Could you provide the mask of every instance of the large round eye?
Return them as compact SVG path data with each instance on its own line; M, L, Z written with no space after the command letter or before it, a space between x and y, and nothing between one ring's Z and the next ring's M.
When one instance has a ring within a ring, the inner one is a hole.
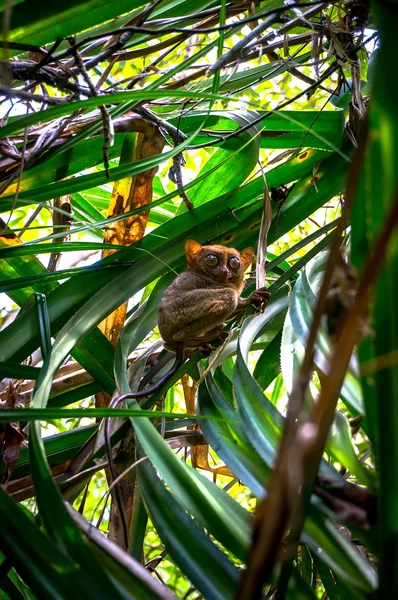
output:
M214 267L218 265L219 264L219 260L217 256L214 254L208 254L205 259L206 264L211 267Z
M232 256L229 260L228 262L230 267L231 268L235 270L239 268L240 266L240 261L236 256Z

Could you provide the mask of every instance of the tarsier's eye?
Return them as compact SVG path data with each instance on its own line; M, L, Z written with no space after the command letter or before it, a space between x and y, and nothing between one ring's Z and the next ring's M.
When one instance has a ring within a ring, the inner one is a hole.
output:
M240 261L237 257L233 256L229 259L228 263L231 269L238 269L240 266Z
M217 256L213 254L208 254L205 259L206 264L211 267L214 267L218 265L219 264L219 260Z

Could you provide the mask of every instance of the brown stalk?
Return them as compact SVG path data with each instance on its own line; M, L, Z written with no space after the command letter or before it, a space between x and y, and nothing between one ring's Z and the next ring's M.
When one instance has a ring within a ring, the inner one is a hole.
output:
M72 216L71 195L55 198L53 202L54 209L60 209L63 211L53 210L53 233L64 233L65 235L59 238L54 238L53 243L66 241L68 239L70 226L72 220ZM54 252L56 253L51 253L48 266L48 271L55 271L61 258L61 252Z
M285 553L288 559L293 558L305 518L306 508L309 501L315 481L316 475L330 429L332 425L338 399L352 353L356 344L359 340L363 321L367 313L371 290L382 267L389 243L394 230L398 224L398 193L393 199L393 205L372 254L369 258L360 282L354 305L342 321L339 329L338 336L332 355L329 374L322 383L322 388L318 401L314 406L308 423L301 426L298 432L296 443L291 447L291 456L296 456L300 460L299 471L302 475L302 480L298 482L297 490L301 490L295 499L295 505L290 532L286 540Z
M191 454L192 466L209 472L215 475L225 475L233 478L234 475L227 466L214 467L209 464L209 444L201 444L199 445L192 445ZM195 414L195 399L197 387L197 382L192 379L192 386L190 383L190 379L188 375L183 375L181 378L183 389L186 408L188 414ZM196 433L202 436L199 425L193 425L188 428L191 429Z
M297 491L304 476L302 470L303 466L300 459L303 455L308 441L305 436L298 437L299 419L304 402L305 392L311 376L314 349L321 318L325 311L327 294L338 257L342 233L346 226L349 211L354 198L361 166L365 152L368 130L366 121L362 133L361 142L354 156L347 183L346 199L341 218L333 235L330 253L306 345L304 359L294 385L289 401L284 433L277 456L275 466L270 478L267 497L258 506L253 534L253 543L248 557L247 568L244 574L236 598L248 600L260 598L263 584L269 580L274 565L279 554L284 533L290 522L295 509L292 500L297 501ZM292 471L292 461L297 469ZM307 433L303 429L302 434Z

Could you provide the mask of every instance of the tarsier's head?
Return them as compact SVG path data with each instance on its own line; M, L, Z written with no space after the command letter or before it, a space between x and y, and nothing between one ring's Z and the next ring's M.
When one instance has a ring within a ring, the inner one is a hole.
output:
M247 248L241 253L235 249L219 245L209 245L203 246L193 240L188 240L185 245L185 252L188 264L190 268L222 285L233 286L237 288L241 288L243 281L244 273L252 262L254 257L254 250L251 248Z

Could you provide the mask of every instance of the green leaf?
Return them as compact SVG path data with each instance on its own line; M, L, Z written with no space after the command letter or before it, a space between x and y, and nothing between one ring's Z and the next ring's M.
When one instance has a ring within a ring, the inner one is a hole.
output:
M277 376L280 371L280 348L282 339L281 334L277 334L261 354L257 361L253 374L253 376L261 388L265 390Z
M224 143L211 157L200 172L199 176L205 176L204 181L194 187L189 196L192 203L196 207L222 194L238 188L250 174L258 161L259 151L259 138L260 128L258 123L242 135L244 143L237 148L234 152ZM242 127L254 121L258 114L252 111L244 113L230 113L230 118L236 122ZM187 209L183 203L178 211L184 213Z
M108 268L99 274L88 274L78 276L64 283L47 296L47 301L52 331L53 335L59 330L84 302L98 292L97 303L98 322L129 297L166 271L165 265L174 265L176 261L182 261L184 244L186 239L188 226L191 236L201 240L212 239L239 247L250 244L258 231L261 209L250 205L240 213L238 209L250 200L260 197L263 192L263 179L259 178L229 195L224 195L197 209L194 215L190 213L183 214L159 227L154 234L150 234L132 248L125 249L105 260L104 263L115 264L115 269ZM28 309L0 334L0 360L5 361L11 359L24 358L38 346L38 337L37 326L32 310ZM278 235L271 226L269 244L312 212L324 199L324 195L315 196L296 185L286 203L287 218L281 219ZM269 186L277 186L284 182L293 180L306 174L315 161L325 156L325 152L308 150L297 157L270 171L267 176ZM131 261L135 250L138 256L130 270L126 266L120 278L121 285L116 284L115 276L118 269L117 264L124 260ZM104 302L105 286L112 281L113 293L108 295L111 305ZM251 214L249 223L243 227L241 222ZM330 170L335 167L335 161L331 159ZM145 256L147 252L156 253L156 256ZM130 273L131 282L125 276ZM298 196L294 195L297 186ZM248 239L247 231L251 232Z
M9 497L1 486L0 491L0 516L2 524L2 530L0 538L0 548L22 574L28 583L40 598L49 599L71 597L79 595L89 598L95 598L95 583L77 564L40 530ZM107 595L102 597L112 597Z
M154 413L150 410L144 410L138 406L135 408L74 408L69 409L55 408L40 408L2 409L0 413L0 422L7 422L18 419L30 421L34 422L39 420L50 420L68 418L117 417L126 417L130 416L139 418L152 417ZM176 413L172 412L156 411L156 414L160 417L174 419L189 417L199 420L205 418L195 415L191 415L184 413Z
M158 477L154 468L147 460L139 464L137 468L145 502L151 518L167 549L180 567L187 575L195 586L208 598L216 600L221 600L234 597L239 577L239 571L233 564L186 513ZM142 452L138 455L142 457Z
M370 438L375 452L376 466L379 478L378 497L378 524L380 579L379 595L398 595L398 515L395 507L398 500L398 480L397 471L398 441L396 433L398 425L398 406L396 400L398 392L398 371L395 360L388 359L398 353L398 329L395 297L398 292L398 280L396 276L398 260L398 246L396 232L394 232L372 295L370 315L371 336L367 336L359 346L359 356L362 369L362 385ZM395 47L398 20L396 7L376 2L374 6L374 15L379 31L381 41L376 60L369 113L369 130L366 150L351 217L352 233L352 259L361 274L367 263L392 207L397 203L398 118L394 87L394 78L390 76L393 63L391 52ZM371 366L366 372L365 365Z
M98 598L98 594L111 598L122 598L116 586L104 571L89 548L87 541L81 534L65 507L61 494L54 482L46 459L44 446L40 434L40 422L35 421L31 423L29 432L30 436L29 453L32 470L32 477L39 511L51 538L61 548L71 557L73 561L78 563L89 580L89 588L85 592L87 597ZM33 398L33 405L38 407L38 401Z
M49 436L43 439L46 456L50 466L56 465L71 459L82 446L98 429L98 425L92 425L79 428ZM22 446L17 464L11 475L11 479L28 476L31 472L28 448ZM5 464L3 461L0 465L0 473L3 473L5 469ZM53 418L60 418L58 413Z
M103 139L99 136L86 140L82 140L79 144L67 151L62 153L45 155L38 161L36 166L24 172L20 182L15 183L8 187L6 191L7 195L14 195L18 185L19 193L24 192L25 196L29 197L28 191L42 188L47 185L64 179L89 168L103 163L103 156L102 151ZM125 134L121 134L115 133L115 144L109 150L109 160L119 157L123 141ZM73 207L75 207L75 201L78 207L80 203L76 201L77 193L73 199ZM87 202L83 204L87 208Z
M326 253L319 254L305 267L295 286L289 311L289 313L294 331L304 349L311 322L316 299L315 291L319 288L321 278L323 274L323 267L327 257ZM362 396L357 376L358 368L353 357L342 388L342 395L345 402L354 415L363 414ZM319 331L314 358L315 364L323 373L327 374L331 345L331 341L322 326Z
M281 423L282 417L255 382L250 373L246 364L248 355L253 342L270 319L274 313L285 310L287 306L287 300L280 289L279 295L274 295L264 314L247 320L239 337L238 350L234 373L234 394L245 431L256 450L271 467L281 432ZM375 588L375 574L369 563L363 560L358 551L338 531L324 516L319 509L319 500L313 499L305 525L303 538L310 548L322 548L320 555L330 567L334 569L346 580L357 588L365 591ZM329 474L333 475L333 468L324 462L324 468L328 468Z
M257 497L263 497L265 490L264 485L268 478L268 470L257 454L249 447L245 443L240 436L239 422L230 427L227 422L210 420L201 422L201 427L206 439L218 455L232 471L237 478L250 488ZM213 398L222 394L216 387L209 373L206 379L206 383L202 383L199 388L198 399L200 414L209 417L218 417L224 413L218 411ZM226 400L221 398L224 406L228 404Z
M368 55L366 51L364 50L359 50L358 55L359 60L360 64L360 77L362 81L367 82L368 62Z
M126 600L138 598L140 600L176 600L177 598L173 593L155 579L145 568L139 561L135 560L113 542L106 538L72 508L68 507L68 511L84 533L90 537L90 549L98 560L105 568L114 582L116 583L120 596Z
M72 179L68 179L19 192L18 199L19 203L31 204L34 202L43 202L52 198L70 194L85 190L91 187L108 183L138 174L153 168L182 151L194 138L196 134L192 134L191 138L188 138L172 149L166 152L117 167L109 168L109 178L104 170L84 175ZM5 211L9 210L13 206L14 194L3 196L0 200L0 210Z
M87 0L83 2L79 0L61 1L51 5L43 0L38 0L34 6L27 2L23 2L15 6L13 10L12 27L8 34L8 40L13 41L19 41L40 46L47 43L72 35L84 29L88 29L100 23L111 20L122 13L126 13L144 4L144 0L117 0L109 4L105 4L99 0Z
M17 363L9 362L0 363L0 376L12 379L22 379L33 380L37 379L40 369L37 367L33 367L26 365L21 365Z
M279 294L273 296L264 314L247 319L239 337L237 355L234 373L234 396L236 401L238 413L241 419L245 432L253 446L269 467L272 466L279 441L283 419L279 412L265 395L251 375L247 367L245 360L256 335L273 318L280 313L284 314L289 302L287 290L280 290Z
M8 136L29 126L50 121L63 116L72 114L79 109L92 109L109 103L109 96L96 96L82 100L78 100L64 104L57 105L40 112L12 118L7 125L3 127L0 135L0 139ZM143 101L148 101L149 99L170 98L190 98L216 101L225 99L223 95L199 92L192 92L184 90L167 90L157 89L161 82L157 80L156 87L153 84L140 91L131 91L115 92L112 96L112 104L125 104L124 111L130 110L128 103ZM202 54L206 54L211 45L208 45L195 55L191 56L189 61L184 61L188 64L192 62ZM64 153L76 144L66 144L60 148ZM80 143L84 136L77 137L76 143ZM165 79L166 80L173 75L170 72ZM239 99L230 99L236 103ZM115 112L111 116L116 117ZM178 71L182 65L179 65Z

